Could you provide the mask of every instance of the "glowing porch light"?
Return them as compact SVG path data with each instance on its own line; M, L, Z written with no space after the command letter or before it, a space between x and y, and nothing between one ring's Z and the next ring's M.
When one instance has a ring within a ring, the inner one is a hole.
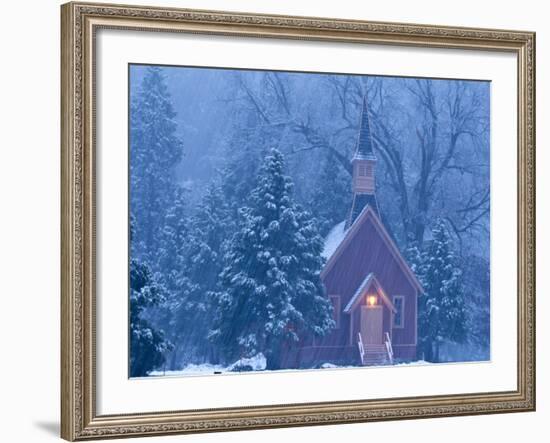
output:
M377 303L377 296L375 295L368 295L367 298L367 302L368 306L375 306Z

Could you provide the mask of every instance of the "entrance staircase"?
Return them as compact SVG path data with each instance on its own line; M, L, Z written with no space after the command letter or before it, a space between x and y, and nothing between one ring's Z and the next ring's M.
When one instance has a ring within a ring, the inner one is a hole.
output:
M393 351L389 334L385 333L384 344L364 344L361 333L358 333L358 345L362 366L374 366L389 365L393 364Z

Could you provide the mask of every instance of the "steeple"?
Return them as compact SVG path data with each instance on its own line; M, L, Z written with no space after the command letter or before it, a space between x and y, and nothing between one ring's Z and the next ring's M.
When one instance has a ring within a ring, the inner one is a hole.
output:
M361 112L360 121L360 129L353 161L364 160L368 160L376 162L376 157L374 153L373 147L371 127L366 95L365 95Z
M353 174L352 185L353 197L352 206L346 224L346 229L350 227L366 205L372 206L376 213L379 214L378 205L375 193L375 168L377 160L373 147L372 132L366 94L363 101L360 119L360 127L354 155L352 160Z

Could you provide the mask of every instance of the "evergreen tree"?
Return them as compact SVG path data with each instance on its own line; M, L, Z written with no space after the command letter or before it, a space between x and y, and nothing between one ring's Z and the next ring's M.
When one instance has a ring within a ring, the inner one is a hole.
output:
M316 190L313 196L313 211L318 221L319 231L324 238L334 226L344 220L350 204L350 191L349 174L343 174L332 150L329 150L322 170L316 184Z
M141 87L131 102L130 123L130 203L132 212L136 218L136 231L134 237L133 251L140 257L146 258L150 264L156 266L158 247L166 212L176 197L177 188L174 177L174 169L182 157L182 144L176 133L177 125L175 119L176 114L173 108L162 69L158 67L149 67L146 71Z
M474 255L467 255L461 259L461 267L463 270L464 279L465 293L465 299L468 306L468 342L472 344L474 348L473 357L479 360L489 359L490 351L490 296L490 267L488 261Z
M414 247L409 250L413 270L420 279L425 292L419 298L418 331L420 347L427 361L440 362L439 352L441 343L446 340L457 342L462 342L466 339L467 319L463 288L462 273L453 252L453 245L446 226L442 220L437 220L432 230L433 238L425 252L420 252L418 248Z
M261 163L261 154L248 138L250 135L245 131L241 131L244 133L237 133L234 138L227 153L228 163L223 172L223 180L222 189L227 203L229 207L233 208L233 217L238 218L238 209L246 204L249 197L256 184L256 179Z
M189 286L190 282L185 270L185 262L190 233L188 211L186 203L186 192L180 187L176 187L174 199L170 206L165 209L165 214L162 226L157 234L158 244L154 251L157 272L155 274L156 279L162 284L165 290L165 298L161 304L149 307L147 311L147 318L155 325L164 329L169 340L174 343L179 344L179 325L176 313ZM180 369L177 365L177 346L175 346L169 360L169 368L173 370Z
M161 225L162 227L158 233L158 245L156 249L157 267L161 272L163 276L163 281L166 285L169 291L176 293L182 290L184 283L184 262L186 254L186 245L189 235L189 223L188 210L185 202L186 192L180 187L174 188L174 199L166 209L164 219Z
M292 201L292 184L290 178L284 175L284 159L280 152L273 149L267 157L259 175L257 185L251 194L249 205L240 209L242 221L241 227L233 237L225 258L226 266L221 273L221 285L224 289L216 294L214 326L209 337L218 344L227 361L261 352L266 356L268 369L278 369L282 351L284 345L297 342L302 333L311 333L318 336L326 334L334 325L332 318L332 308L319 277L323 262L320 256L323 244L312 217Z
M207 338L208 331L212 320L212 314L210 306L212 295L218 288L218 277L223 268L223 258L228 240L233 233L234 223L220 187L212 183L208 188L190 223L190 232L186 254L180 271L186 276L181 279L183 283L176 315L176 326L178 337L178 348L186 350L186 361L195 359L202 363L207 357L210 362L218 360L211 343Z
M165 339L163 331L154 328L143 316L147 309L160 305L164 300L164 288L156 280L147 264L136 259L132 259L130 263L130 377L146 376L152 370L161 366L165 360L165 354L171 350L172 344ZM134 218L131 217L130 235L132 238L135 224Z

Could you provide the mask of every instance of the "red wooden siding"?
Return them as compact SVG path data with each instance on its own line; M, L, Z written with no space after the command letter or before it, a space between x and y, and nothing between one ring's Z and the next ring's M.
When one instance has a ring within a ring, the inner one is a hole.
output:
M398 257L376 215L372 213L363 215L356 220L356 224L348 234L354 236L346 239L321 275L328 296L338 295L340 308L339 327L323 338L312 339L307 337L299 344L285 353L285 367L308 367L312 363L326 362L339 363L358 363L357 335L360 330L360 305L366 304L365 296L350 314L343 312L348 303L369 273L373 273L380 286L388 298L393 301L393 295L404 296L404 328L393 328L393 316L389 307L383 303L380 297L378 303L383 304L383 330L391 335L395 358L415 359L416 353L417 311L417 287L406 264Z
M415 343L415 327L414 308L416 304L416 291L374 225L372 218L367 218L362 224L355 236L348 244L323 279L328 294L341 294L341 306L345 307L361 283L370 272L374 274L384 290L390 298L394 295L403 295L405 299L405 327L397 332L393 330L394 340L398 343Z

